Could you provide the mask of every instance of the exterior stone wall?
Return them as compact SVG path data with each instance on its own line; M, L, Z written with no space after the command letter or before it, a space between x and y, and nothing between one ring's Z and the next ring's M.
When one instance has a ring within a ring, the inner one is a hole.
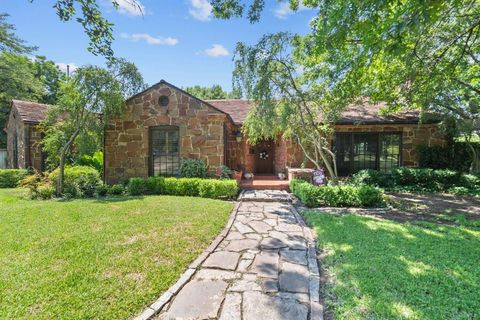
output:
M7 125L5 130L7 134L7 164L8 168L14 168L15 164L14 157L14 145L15 135L17 138L17 150L18 154L17 163L17 168L24 169L33 168L38 171L42 171L42 156L41 145L42 135L37 125L33 123L26 123L22 121L15 107L10 113Z
M225 162L224 151L224 133L227 120L226 115L208 105L176 88L164 83L160 83L129 100L125 111L119 116L111 119L105 131L105 174L106 182L111 184L132 177L147 177L149 173L150 150L149 145L149 128L161 125L174 125L179 127L180 147L181 159L195 158L204 160L210 167L212 173ZM161 96L167 96L170 103L166 106L160 106L158 101Z
M416 151L417 146L424 144L431 146L434 145L445 145L445 140L437 124L405 124L403 125L336 125L336 132L401 132L403 149L402 158L402 165L414 167L418 166ZM313 164L305 158L301 147L293 141L289 140L285 140L280 137L275 141L275 150L274 161L275 173L284 172L286 168L300 168L304 162L306 168L313 168ZM248 154L251 147L244 136L240 144L236 142L231 144L235 146L234 151L229 153L229 163L233 164L240 163L245 170L249 172L254 172L254 156ZM240 126L235 129L240 131Z
M24 169L26 168L26 151L25 144L26 140L25 133L25 124L20 120L20 116L16 110L17 109L12 109L10 113L7 125L5 129L7 136L7 164L8 168L15 168L14 153L14 141L16 136L17 142L17 148L18 152L17 163L17 168Z
M402 145L403 149L402 158L402 166L415 167L419 166L416 148L420 145L426 145L430 146L437 145L444 145L446 142L442 133L441 132L438 124L393 124L389 125L336 125L336 132L402 132Z
M34 168L34 169L38 171L42 171L43 167L43 157L41 145L42 138L42 134L37 125L30 125L29 133L30 135L29 141L30 145L30 166Z

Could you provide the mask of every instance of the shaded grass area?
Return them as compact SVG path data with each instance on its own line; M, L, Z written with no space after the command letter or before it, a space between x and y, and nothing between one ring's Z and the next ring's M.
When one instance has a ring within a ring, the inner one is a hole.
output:
M12 189L0 189L0 319L58 319L124 319L132 317L172 285L186 268L210 243L224 226L233 207L231 202L198 198L165 196L107 198L103 200L82 199L63 202L26 200L20 197L23 191Z
M313 225L318 235L318 245L324 256L321 262L327 280L324 287L325 298L330 314L337 319L480 319L480 228L465 225L455 226L447 226L424 222L416 224L393 221L349 214L341 216L310 211L305 211L303 215L309 223Z

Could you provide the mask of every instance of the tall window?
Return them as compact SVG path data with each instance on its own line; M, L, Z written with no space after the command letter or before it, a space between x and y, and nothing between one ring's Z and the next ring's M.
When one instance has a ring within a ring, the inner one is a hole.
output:
M179 128L176 126L159 126L150 128L150 171L153 176L170 176L178 174L180 164L179 141Z
M338 174L344 176L352 174L364 169L374 169L386 172L399 166L401 162L401 133L337 133L335 137L334 148L336 154Z

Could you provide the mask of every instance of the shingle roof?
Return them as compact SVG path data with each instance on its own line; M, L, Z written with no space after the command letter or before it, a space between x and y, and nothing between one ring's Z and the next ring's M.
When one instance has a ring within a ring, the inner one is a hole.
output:
M44 120L46 115L46 112L49 106L48 105L34 102L17 100L12 100L12 107L16 108L20 117L23 122L34 123L38 123Z
M380 109L386 106L385 102L376 104L365 102L360 102L349 106L348 106L342 114L342 117L335 123L340 124L370 124L393 123L409 123L414 124L420 122L420 115L419 111L413 110L407 110L383 116L379 114ZM239 125L245 121L248 113L252 106L252 100L236 99L226 99L224 100L206 100L208 103L229 114L236 124Z
M252 106L252 102L250 100L238 99L224 99L220 100L204 100L208 103L228 114L232 119L234 123L239 125L243 123L245 120L249 111Z

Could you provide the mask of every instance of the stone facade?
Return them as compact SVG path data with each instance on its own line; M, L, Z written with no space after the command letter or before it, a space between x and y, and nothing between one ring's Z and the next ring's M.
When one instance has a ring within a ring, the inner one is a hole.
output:
M162 125L178 126L179 130L180 144L180 159L187 159L191 158L204 160L209 166L212 173L225 162L225 129L228 116L208 104L163 81L158 84L135 96L128 100L126 110L119 116L110 120L105 131L105 178L107 183L114 183L132 177L147 177L150 173L149 167L151 157L150 153L149 128ZM158 99L165 95L169 100L168 105L161 106Z
M337 125L335 128L336 132L402 132L402 165L405 166L415 167L419 165L417 160L416 149L418 145L444 145L445 141L443 136L439 129L438 124L380 124L376 125ZM255 154L251 154L252 145L248 143L248 139L244 136L239 144L236 140L236 133L241 131L241 126L230 125L228 128L228 138L227 165L234 169L241 168L246 172L255 172ZM312 165L304 156L301 147L296 143L290 140L285 140L280 137L275 140L274 157L274 174L285 172L285 168L300 168L304 162L306 167L312 167Z
M32 168L38 171L41 171L43 167L43 157L41 149L41 145L42 135L36 123L29 123L22 121L18 111L13 107L12 107L5 130L7 135L7 168L14 168L25 169ZM17 145L17 151L15 154L14 150L15 140ZM17 160L16 162L14 158L16 154Z

